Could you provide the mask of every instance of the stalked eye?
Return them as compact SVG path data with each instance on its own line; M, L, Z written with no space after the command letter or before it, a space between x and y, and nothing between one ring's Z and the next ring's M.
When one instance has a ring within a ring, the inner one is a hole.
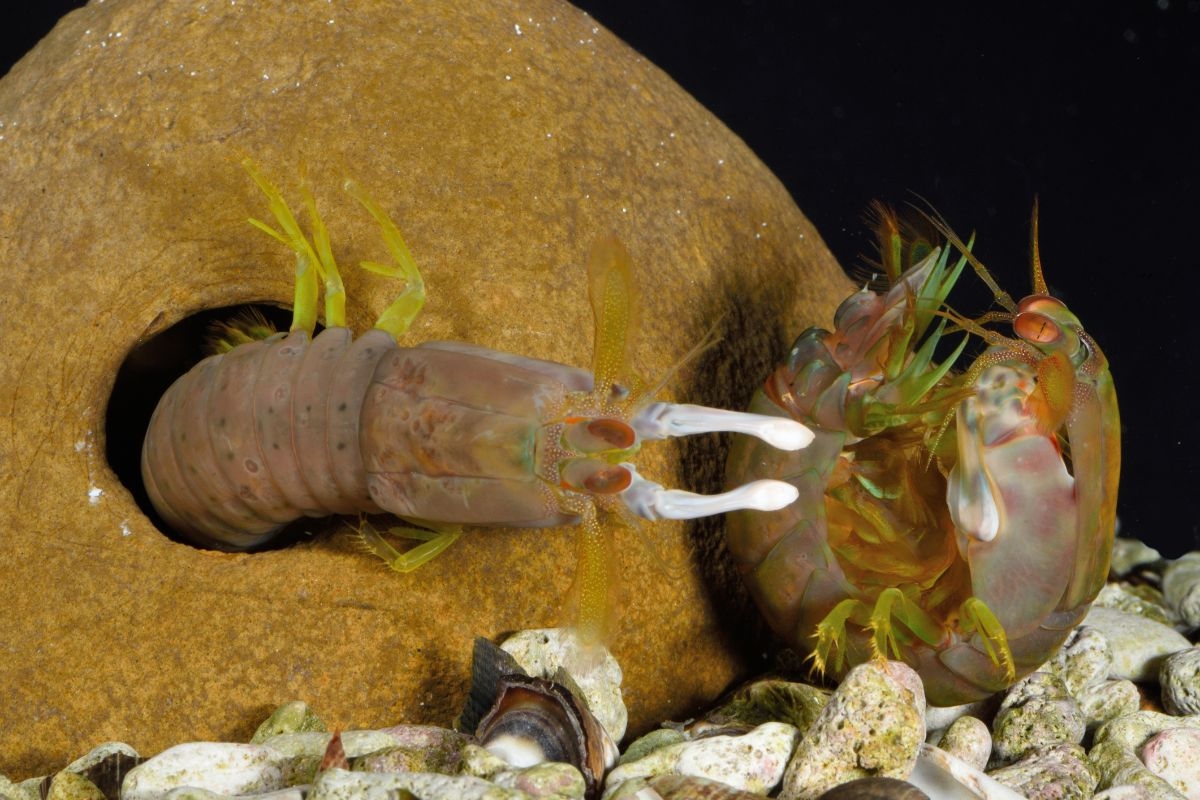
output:
M581 417L568 420L563 435L563 442L566 447L579 453L601 453L615 450L626 451L635 447L637 443L637 434L629 425L618 419Z
M590 476L585 481L585 487L594 494L617 494L628 488L632 481L632 476L628 470L620 466L611 466Z
M608 443L612 449L625 450L631 448L636 440L636 434L629 425L619 420L604 418L591 420L587 424L587 429L590 434Z
M1062 338L1062 331L1058 323L1046 315L1035 311L1025 311L1017 314L1013 324L1015 333L1023 340L1036 344L1051 344Z
M1041 294L1025 296L1019 303L1017 309L1018 314L1029 312L1044 312L1067 308L1065 304L1058 299L1049 295Z
M612 465L596 459L575 459L561 468L560 477L562 486L571 490L601 495L617 494L628 488L632 482L632 476L628 469L619 465Z

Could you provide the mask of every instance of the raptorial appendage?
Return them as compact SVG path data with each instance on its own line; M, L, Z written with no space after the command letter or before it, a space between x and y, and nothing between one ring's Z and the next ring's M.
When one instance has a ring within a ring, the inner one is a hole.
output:
M1102 584L1112 542L1119 454L1119 415L1106 361L1074 315L1048 293L1037 254L1035 209L1033 294L1017 303L1001 290L965 243L936 218L929 222L950 245L936 248L926 238L903 236L894 215L884 212L880 224L882 264L889 285L882 294L864 288L840 305L832 332L813 328L800 335L785 364L772 374L750 410L799 419L814 432L815 439L804 451L781 452L740 439L731 453L728 475L735 484L755 477L787 480L799 489L799 502L777 512L738 511L727 520L730 549L771 626L835 678L866 658L901 658L922 673L930 702L945 705L966 702L1004 688L1042 663L1079 621ZM1002 310L967 319L946 306L946 297L968 263L992 290ZM952 370L970 339L987 347L962 373ZM953 348L942 342L954 332L963 336ZM992 326L1010 322L1011 338Z

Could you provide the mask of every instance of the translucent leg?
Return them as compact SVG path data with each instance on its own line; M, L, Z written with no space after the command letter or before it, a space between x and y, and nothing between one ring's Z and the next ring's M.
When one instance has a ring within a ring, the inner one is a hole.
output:
M891 653L891 658L902 660L893 620L902 624L924 642L932 646L937 645L945 637L941 626L898 588L892 587L881 592L870 615L867 627L873 633L870 641L873 657L886 660Z
M810 656L813 662L814 671L819 675L824 674L830 664L830 655L836 650L836 658L833 665L835 671L840 670L844 662L846 647L846 623L854 617L865 618L869 609L858 599L846 599L837 604L818 625L814 637L817 641Z
M388 529L388 533L402 538L418 540L422 543L402 553L385 540L378 530L364 519L357 528L357 534L361 543L371 552L383 560L393 570L403 573L411 572L434 558L456 541L462 534L461 528L446 529L441 531L429 531L407 527L396 527Z
M341 278L333 258L327 230L317 211L311 189L305 179L302 187L303 199L311 219L312 241L306 236L278 188L260 172L250 158L242 160L243 166L268 199L270 209L282 231L254 218L248 219L251 224L281 242L296 253L296 285L293 306L293 319L291 330L304 330L312 334L315 329L320 284L324 283L327 327L345 327L345 296Z
M578 528L579 543L577 573L572 591L577 603L575 627L581 642L589 645L603 642L609 630L610 616L613 610L612 597L613 588L612 561L612 548L609 534L599 522L595 509L590 504L583 512L583 518Z
M376 202L355 182L347 180L343 188L362 205L380 225L385 245L395 263L391 265L367 261L360 263L364 269L391 277L401 278L406 282L403 291L383 313L374 326L386 331L397 339L407 330L422 308L426 299L424 283L416 264L398 228Z
M960 626L965 634L978 633L987 652L994 664L1004 670L1005 679L1010 683L1015 680L1015 665L1003 626L995 615L982 600L976 597L971 597L964 601L961 607Z

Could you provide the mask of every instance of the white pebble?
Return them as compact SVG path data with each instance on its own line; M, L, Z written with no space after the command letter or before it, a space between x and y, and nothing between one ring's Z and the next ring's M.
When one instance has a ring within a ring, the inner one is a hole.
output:
M637 760L619 765L610 772L606 781L606 796L611 795L622 782L635 778L667 774L688 775L716 780L740 790L765 794L773 789L781 780L799 734L795 727L785 723L767 722L742 735L718 735L664 746Z
M1149 739L1141 748L1140 757L1149 770L1161 778L1190 800L1200 800L1200 731L1193 728L1176 728L1161 732Z
M1175 715L1191 715L1200 714L1200 647L1192 647L1174 654L1163 661L1159 674L1163 705L1168 712Z
M286 766L291 758L263 745L207 742L194 742L174 746L129 771L122 785L122 800L155 800L176 787L193 787L225 795L257 794L286 788Z
M1108 640L1112 648L1113 662L1110 668L1109 677L1126 679L1137 682L1151 681L1156 677L1162 660L1172 654L1191 647L1191 643L1179 633L1168 626L1138 615L1094 605L1085 617L1083 624L1097 628Z

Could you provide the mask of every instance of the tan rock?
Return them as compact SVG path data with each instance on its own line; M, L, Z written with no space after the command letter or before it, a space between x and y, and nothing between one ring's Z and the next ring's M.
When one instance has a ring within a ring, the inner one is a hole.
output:
M294 547L258 554L216 554L175 543L154 528L107 464L106 447L137 449L140 441L106 441L105 412L117 369L138 341L199 310L251 301L291 302L289 255L243 221L266 213L260 196L236 164L244 152L289 190L305 161L344 264L380 255L375 225L336 189L344 174L354 175L400 223L426 278L430 298L409 339L454 338L587 367L593 341L583 259L593 238L611 231L622 237L636 261L646 301L635 364L649 380L661 375L716 323L723 339L673 380L667 395L694 402L740 407L797 332L829 317L850 285L780 184L738 139L671 81L582 12L552 0L321 3L107 0L72 13L0 83L0 260L5 288L0 295L0 562L7 568L0 589L0 772L15 777L50 771L105 739L127 740L147 755L184 740L247 740L272 708L297 697L308 701L333 728L451 721L465 693L473 635L557 624L574 569L575 539L570 531L476 531L413 575L394 574L360 551L339 525ZM617 534L624 591L612 648L624 668L633 734L715 696L746 664L726 621L745 603L723 563L719 524L647 526L647 537L680 575L669 577L633 531ZM639 462L643 475L706 491L718 488L724 450L710 438L648 447ZM349 269L349 318L357 330L369 326L395 293L394 282Z

